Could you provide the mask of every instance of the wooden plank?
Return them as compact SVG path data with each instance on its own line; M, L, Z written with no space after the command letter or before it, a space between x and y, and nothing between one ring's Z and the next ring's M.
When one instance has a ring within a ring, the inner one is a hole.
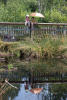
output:
M42 80L37 80L32 83L67 83L67 80L48 80L40 81ZM9 83L26 83L30 81L28 81L9 81ZM4 81L0 82L0 83L4 83L6 81Z
M23 22L0 22L0 25L25 25L25 23ZM59 26L57 25L61 26L65 26L63 25L67 26L67 23L37 23L34 25L51 25L49 26L54 25Z

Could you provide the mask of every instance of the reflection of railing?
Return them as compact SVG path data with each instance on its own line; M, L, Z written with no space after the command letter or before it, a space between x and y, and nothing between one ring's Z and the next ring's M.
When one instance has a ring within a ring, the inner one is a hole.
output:
M53 72L55 73L51 72L52 73L46 72L41 72L35 71L31 72L27 71L25 73L24 69L22 73L22 70L21 72L17 71L19 72L10 72L12 73L5 72L7 73L3 72L5 73L0 73L0 82L4 82L4 81L6 78L9 79L10 84L11 82L16 83L22 83L27 82L32 83L36 83L49 82L67 82L67 73Z
M0 88L0 96L6 92L9 88L12 88L6 83L1 83L2 85Z
M39 83L46 82L67 82L67 73L53 72L55 73L43 72L38 72L36 71L32 73L32 82L34 83L36 83L41 82Z
M8 89L12 87L12 88L19 89L17 87L13 85L8 82L8 78L7 80L6 78L4 83L1 83L0 90L0 96L5 93Z
M16 38L17 39L18 37L18 40L21 36L23 38L25 36L30 36L31 38L32 32L32 27L31 29L30 27L28 32L27 29L25 25L23 24L25 23L13 22L0 22L0 37L4 38L2 39L8 38L9 40L12 39ZM33 29L34 31L34 35L35 35L42 36L40 35L44 36L45 34L60 35L67 35L67 23L38 23L36 24L35 24Z

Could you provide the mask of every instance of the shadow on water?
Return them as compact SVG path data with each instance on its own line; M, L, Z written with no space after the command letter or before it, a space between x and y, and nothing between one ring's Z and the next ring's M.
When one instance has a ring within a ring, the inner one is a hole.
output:
M67 75L66 62L65 64L57 60L49 60L47 61L35 61L28 63L27 63L23 65L22 62L19 64L17 62L18 70L9 72L10 71L0 72L0 81L2 82L0 86L0 87L3 86L4 82L5 79L7 78L10 83L19 88L17 89L16 89L12 87L7 85L8 87L7 91L5 88L5 92L2 93L0 97L0 100L22 100L23 97L23 100L32 100L30 99L35 100L67 100L67 84L63 82L67 82Z

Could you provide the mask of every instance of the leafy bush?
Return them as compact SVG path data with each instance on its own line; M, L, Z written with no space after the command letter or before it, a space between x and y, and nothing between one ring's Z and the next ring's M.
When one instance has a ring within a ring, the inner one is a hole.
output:
M13 64L8 64L8 69L9 69L13 68Z
M54 22L61 23L62 22L67 23L67 19L66 10L65 8L65 13L63 13L63 10L60 11L54 8L54 10L53 8L50 12L49 10L45 12L45 20L44 18L43 22Z
M39 2L36 0L31 0L33 1L29 0L2 0L2 1L7 1L6 4L5 2L4 3L1 2L0 3L0 22L4 22L2 21L7 22L24 22L25 20L25 15L35 11L39 11L39 7L41 11L45 16L45 18L44 19L40 19L40 17L38 21L45 22L65 22L66 24L67 20L67 1L64 2L66 3L61 2L61 0L60 1L56 0L55 1L51 0L52 1L46 0L48 1L44 0L40 1L40 8L39 6ZM5 4L5 6L4 4L5 3Z
M63 17L61 13L61 12L56 9L54 9L51 11L51 15L49 16L51 16L51 20L49 21L54 22L58 22L56 23L61 22L62 22L62 17Z
M44 11L45 15L44 22L49 22L50 20L50 11L46 11L45 13Z

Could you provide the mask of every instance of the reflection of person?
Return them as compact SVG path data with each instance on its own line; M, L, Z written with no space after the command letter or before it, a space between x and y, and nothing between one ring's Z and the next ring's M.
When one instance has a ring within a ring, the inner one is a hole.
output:
M25 86L25 87L26 92L29 88L29 85L27 83Z

